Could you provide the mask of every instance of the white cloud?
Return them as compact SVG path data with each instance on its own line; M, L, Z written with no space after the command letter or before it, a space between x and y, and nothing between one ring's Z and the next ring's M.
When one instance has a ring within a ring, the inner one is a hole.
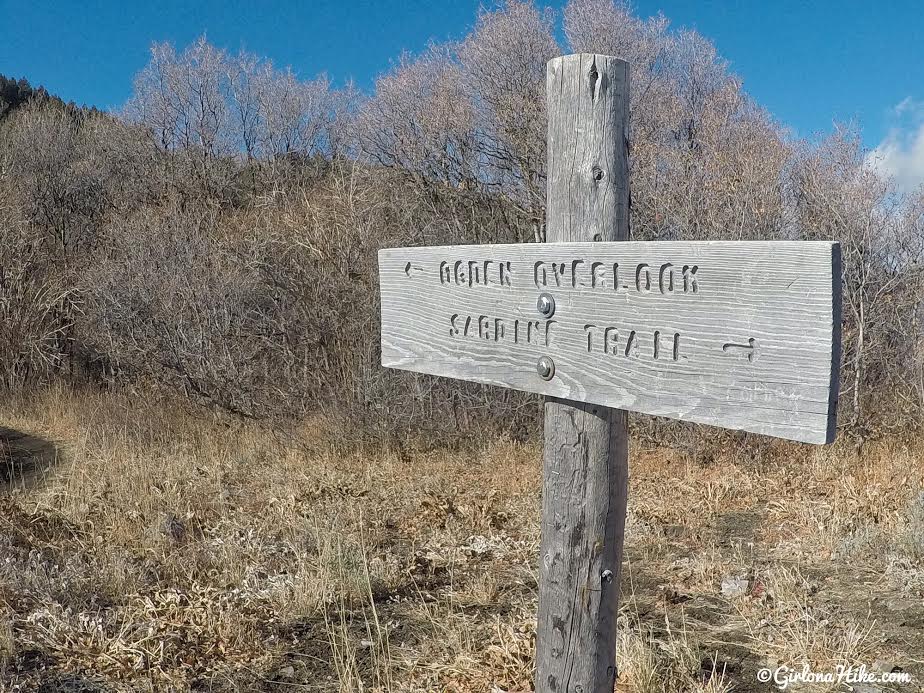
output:
M884 139L868 156L868 163L883 176L893 178L897 186L904 192L912 192L924 183L924 103L907 97L892 109L892 125Z

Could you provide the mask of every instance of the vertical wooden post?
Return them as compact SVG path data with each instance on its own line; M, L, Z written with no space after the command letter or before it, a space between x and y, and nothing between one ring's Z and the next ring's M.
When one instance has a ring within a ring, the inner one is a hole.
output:
M536 690L541 693L612 693L616 677L616 626L628 483L628 444L626 411L550 398L545 401L545 428L537 648ZM628 240L629 227L628 130L629 76L627 62L610 56L579 54L552 59L547 66L548 148L547 242Z

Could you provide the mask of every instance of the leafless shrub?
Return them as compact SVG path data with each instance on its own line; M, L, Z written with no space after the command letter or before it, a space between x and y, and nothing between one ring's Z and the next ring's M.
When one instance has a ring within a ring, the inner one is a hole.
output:
M2 138L7 157L7 169L11 188L26 220L42 231L48 252L68 265L72 265L77 255L91 250L100 227L107 203L99 175L88 165L86 141L81 128L81 116L48 101L34 100L10 117L4 125Z
M243 51L234 57L201 37L180 54L170 43L152 45L150 61L135 79L134 94L125 108L126 117L148 129L157 148L173 155L162 159L165 177L177 188L203 198L234 199L242 180L241 158L251 166L251 186L256 186L258 172L269 177L271 187L287 169L285 163L294 159L306 160L333 151L332 125L351 92L335 93L325 76L303 82L290 69L278 70L269 62Z
M152 45L151 60L135 78L135 92L126 109L127 115L147 128L160 148L178 155L164 159L166 178L176 184L188 176L204 195L221 195L230 184L234 173L229 157L236 152L231 134L232 117L227 98L226 66L228 61L227 53L201 38L179 55L169 43Z
M323 184L283 202L281 209L262 208L242 234L252 264L259 269L264 294L271 298L265 314L272 317L271 332L280 337L265 344L274 355L271 384L285 410L302 412L321 409L334 419L344 419L343 431L353 431L358 438L404 435L413 428L445 434L467 430L471 422L501 420L506 431L521 428L536 415L525 396L509 393L497 400L482 387L381 369L378 333L377 249L423 242L466 240L467 228L442 222L426 196L415 200L413 183L384 171L372 171L356 164L334 168ZM463 197L470 205L465 216L500 235L506 222L496 219L492 205L479 206L471 197ZM442 219L458 223L457 216Z
M899 196L889 181L882 180L866 163L857 135L844 129L814 147L805 149L795 163L794 186L798 228L802 238L840 241L842 245L844 334L841 399L844 422L863 433L873 427L892 427L920 419L920 320L924 287L922 269L924 242L920 218L909 201ZM867 408L891 411L891 417L881 417Z
M459 44L434 46L417 59L404 58L392 71L378 80L375 95L362 106L357 123L359 149L372 162L413 176L418 185L434 194L451 189L488 194L506 201L511 210L529 221L530 235L519 240L541 240L543 236L545 183L544 172L546 122L544 108L545 64L558 53L550 14L538 11L532 3L510 1L499 11L482 13L473 33Z
M218 213L212 209L181 209L173 207L161 215L145 210L114 222L107 238L107 252L85 278L86 315L81 324L81 342L92 354L104 355L114 371L133 381L172 386L192 396L244 414L252 414L256 399L255 382L260 353L266 336L261 329L264 323L253 269L240 263L218 228Z
M522 427L536 412L517 415L527 398L509 395L496 404L483 388L382 371L379 352L376 251L382 246L406 244L433 215L426 204L407 205L412 188L386 173L379 179L366 170L347 164L307 190L294 190L245 214L179 204L159 210L145 209L114 221L107 232L105 248L80 288L86 299L76 338L88 360L97 364L96 375L108 381L174 391L250 417L291 417L319 411L347 420L357 437L402 435L413 427L449 432L461 430L475 420L487 421L507 411L505 430ZM472 208L476 220L492 213ZM382 234L381 220L389 220L390 233ZM439 233L442 238L454 232L445 226Z
M545 165L546 114L545 109L546 63L561 52L554 36L553 18L550 11L540 12L532 3L509 0L500 11L482 12L473 32L462 42L457 51L465 92L472 106L477 130L477 149L489 180L532 221L534 240L544 240Z
M366 98L351 87L338 90L323 76L309 81L245 51L234 55L201 39L182 51L156 43L122 119L35 101L6 118L0 132L0 183L8 201L2 308L22 325L3 347L7 387L79 363L107 382L174 389L248 416L298 416L320 409L352 421L359 437L427 428L444 433L487 425L522 431L536 428L536 397L379 368L376 251L383 246L532 241L544 238L545 150L545 63L558 52L553 15L532 3L512 0L481 14L469 36L401 59ZM844 358L841 423L863 436L887 427L919 425L924 411L924 348L920 345L924 241L924 195L900 197L889 182L876 177L855 137L844 132L817 143L797 141L751 100L710 41L692 31L672 29L663 16L643 20L613 0L570 0L562 15L570 50L621 55L631 63L631 139L632 235L637 239L821 239L842 241L844 252ZM701 451L703 440L682 425L660 423L640 433Z
M633 238L644 240L779 238L785 219L782 203L782 181L789 154L781 128L750 100L709 41L692 31L670 32L666 18L658 16L644 21L634 16L627 5L609 0L572 0L565 9L564 26L570 43L575 50L611 54L626 58L631 63L631 169Z
M443 47L433 47L418 59L403 58L397 67L376 82L376 96L363 105L358 118L358 133L361 148L372 163L414 176L420 184L433 183L453 187L463 187L474 184L478 177L474 127L474 115L462 92L457 66L453 63L450 51Z
M49 379L64 357L63 333L70 326L64 310L70 293L43 249L42 238L31 232L32 227L16 217L10 207L0 205L0 326L0 390L15 391L27 385L35 385Z

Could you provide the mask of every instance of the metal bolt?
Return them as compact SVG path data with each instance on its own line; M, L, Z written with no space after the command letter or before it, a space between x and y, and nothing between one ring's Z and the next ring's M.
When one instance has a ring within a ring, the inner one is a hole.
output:
M551 318L555 311L555 300L549 293L541 293L537 302L537 308L539 312L544 318Z
M545 380L551 380L555 373L555 365L552 359L546 356L542 356L537 363L537 371L541 378Z

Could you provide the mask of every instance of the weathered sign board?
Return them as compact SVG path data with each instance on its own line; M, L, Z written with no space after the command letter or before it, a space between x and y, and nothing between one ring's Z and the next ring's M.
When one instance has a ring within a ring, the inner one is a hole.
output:
M826 242L706 242L659 242L569 243L405 248L380 250L382 362L384 366L518 389L561 398L814 443L828 443L834 438L840 350L840 246Z

